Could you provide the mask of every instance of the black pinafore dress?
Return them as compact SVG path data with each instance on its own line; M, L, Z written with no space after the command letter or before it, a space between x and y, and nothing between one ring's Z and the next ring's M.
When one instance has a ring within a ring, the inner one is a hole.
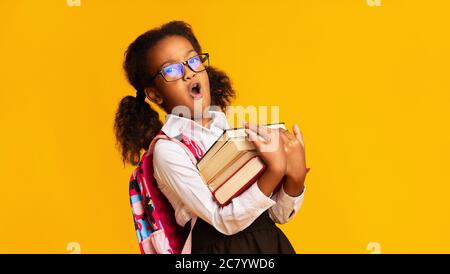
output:
M221 233L212 226L200 218L198 218L192 230L192 244L191 253L194 254L295 254L295 250L285 235L276 225L270 217L268 211L264 211L249 227L233 235L226 235ZM191 226L191 220L185 226L185 230L189 231Z

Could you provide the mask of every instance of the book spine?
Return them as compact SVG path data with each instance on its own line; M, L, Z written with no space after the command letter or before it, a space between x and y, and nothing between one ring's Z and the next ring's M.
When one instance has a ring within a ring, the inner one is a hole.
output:
M213 188L213 195L217 191L228 182L228 180L234 176L237 173L244 167L252 160L257 157L259 157L260 156L256 155L250 158L235 171L231 174L218 186Z
M215 191L217 189L226 182L236 173L244 166L256 156L257 156L256 152L251 151L247 151L247 153L254 153L255 156L253 156L244 162L240 168L234 172L219 184L218 183L218 182L213 183L209 183L215 180L216 178L220 176L222 172L221 171L224 171L230 167L233 163L233 162L228 163L228 164L221 168L221 170L210 179L207 183L211 190L211 191ZM245 156L245 153L243 153L242 152L241 157Z
M253 177L242 187L237 192L224 202L223 203L221 202L217 199L215 194L219 188L226 184L226 182L224 183L218 188L213 192L213 196L216 201L221 207L226 206L229 202L230 204L231 200L238 196L254 183L264 172L266 170L266 166L264 163L263 165L259 172ZM249 159L249 161L256 157L260 157L258 156L252 157L254 158ZM228 178L228 179L232 177L234 174L233 172L233 175ZM245 164L241 167L241 168L245 166ZM239 171L240 169L235 172L235 173Z

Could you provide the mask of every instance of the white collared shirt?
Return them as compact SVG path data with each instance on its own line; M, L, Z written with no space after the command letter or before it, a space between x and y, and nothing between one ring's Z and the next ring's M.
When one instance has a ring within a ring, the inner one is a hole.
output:
M219 206L214 199L211 192L203 180L196 167L182 148L174 142L160 138L155 144L153 158L154 176L162 192L167 198L174 208L177 223L183 227L191 219L192 213L212 225L220 232L227 235L231 235L243 230L247 227L267 209L272 220L277 223L285 223L291 220L302 204L304 191L299 197L292 197L285 193L283 187L276 193L269 197L262 193L256 182L240 195L234 198L231 203L223 207ZM192 139L206 150L219 138L224 129L230 128L224 112L210 110L211 122L205 127L190 119L171 114L166 114L166 121L161 130L168 136L174 138L182 133Z

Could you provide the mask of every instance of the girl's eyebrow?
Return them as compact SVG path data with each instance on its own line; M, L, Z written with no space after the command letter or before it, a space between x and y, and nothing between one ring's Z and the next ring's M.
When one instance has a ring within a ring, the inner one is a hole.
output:
M171 59L167 60L160 66L162 67L167 64L170 63L177 62L177 60ZM188 55L190 54L188 53L195 52L195 49L191 49L187 51L185 55L185 57Z

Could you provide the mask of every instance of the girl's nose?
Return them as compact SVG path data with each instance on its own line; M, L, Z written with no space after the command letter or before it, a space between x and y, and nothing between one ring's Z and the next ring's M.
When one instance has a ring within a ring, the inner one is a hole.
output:
M196 73L197 72L195 72L191 69L190 68L186 63L184 66L184 75L183 79L186 80L188 80L194 77Z

